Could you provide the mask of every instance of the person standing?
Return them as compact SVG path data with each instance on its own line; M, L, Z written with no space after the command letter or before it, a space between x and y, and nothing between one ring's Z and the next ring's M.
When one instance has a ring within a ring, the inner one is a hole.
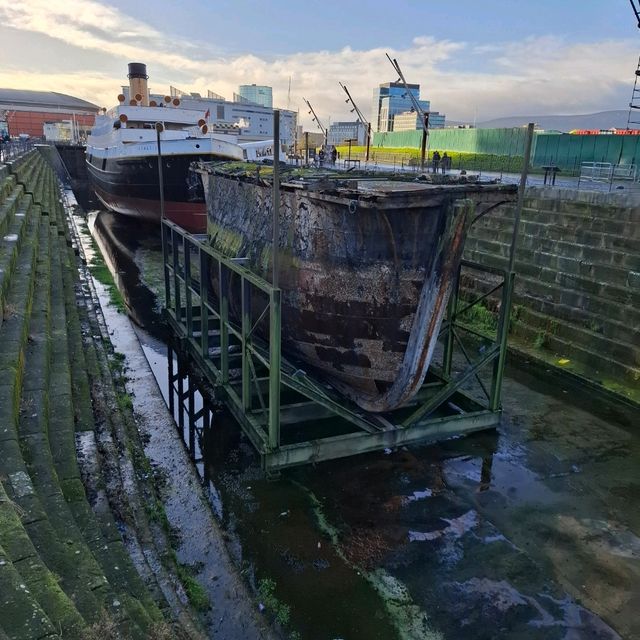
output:
M432 159L432 170L434 174L437 173L440 164L440 160L441 158L439 153L436 149L433 154Z
M451 159L448 155L446 151L445 151L441 159L441 168L443 176L447 171L448 171L450 167L450 163Z

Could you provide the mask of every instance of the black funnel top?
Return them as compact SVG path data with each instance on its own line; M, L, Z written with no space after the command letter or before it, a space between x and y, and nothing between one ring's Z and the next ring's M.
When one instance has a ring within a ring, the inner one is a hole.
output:
M142 63L137 63L133 62L128 64L128 78L140 78L149 79L146 71L146 64Z

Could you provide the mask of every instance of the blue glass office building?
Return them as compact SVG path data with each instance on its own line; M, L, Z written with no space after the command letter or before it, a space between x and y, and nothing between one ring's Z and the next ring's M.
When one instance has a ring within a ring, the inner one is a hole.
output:
M380 84L373 92L371 124L372 124L372 130L377 131L385 132L393 130L393 119L396 114L408 111L410 111L413 105L409 92L416 98L423 111L430 111L430 102L426 100L419 100L420 89L420 85L414 84L408 84L406 89L404 84L393 82Z

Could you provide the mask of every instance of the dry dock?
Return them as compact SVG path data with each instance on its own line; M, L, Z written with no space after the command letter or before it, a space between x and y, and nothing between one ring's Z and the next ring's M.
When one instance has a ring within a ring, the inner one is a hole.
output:
M636 498L640 489L640 414L634 402L637 323L638 205L542 192L528 199L516 287L516 342L504 377L502 419L497 429L427 446L412 445L284 471L278 482L268 481L246 437L167 348L161 314L163 289L160 239L150 229L103 212L93 212L95 246L72 219L46 151L34 150L0 169L0 638L284 638L288 640L497 639L640 639L640 511ZM499 219L471 238L466 250L499 263L506 236ZM145 353L179 429L160 403L149 404L155 382L145 372ZM91 275L115 274L121 298ZM110 299L135 319L137 336ZM490 327L489 315L478 314L469 323ZM489 285L476 280L463 283L473 292ZM168 429L179 436L170 457ZM614 364L594 366L590 352ZM215 548L202 543L211 531L217 536ZM211 558L224 555L227 574ZM461 371L465 362L453 360L452 371Z

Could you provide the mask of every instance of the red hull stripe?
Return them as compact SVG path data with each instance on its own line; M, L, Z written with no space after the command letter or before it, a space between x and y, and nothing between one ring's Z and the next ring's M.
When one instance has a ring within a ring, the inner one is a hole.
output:
M96 194L106 207L115 212L153 222L159 222L161 217L160 212L160 204L158 200L151 200L115 195L109 193L99 188L95 188ZM165 201L165 217L192 233L206 233L207 219L205 203L201 202L185 202Z

